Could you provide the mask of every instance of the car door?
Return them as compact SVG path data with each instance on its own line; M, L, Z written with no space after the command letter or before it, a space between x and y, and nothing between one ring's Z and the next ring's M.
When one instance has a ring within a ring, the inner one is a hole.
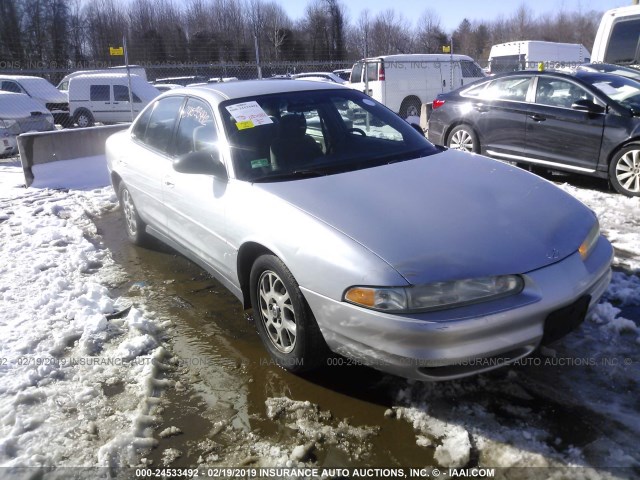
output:
M558 165L577 171L594 171L598 162L604 129L606 111L599 112L590 112L570 108L576 101L587 100L593 103L599 102L595 97L576 82L558 77L541 75L536 78L535 102L530 105L526 121L526 140L525 155L534 163L551 166Z
M230 273L223 263L228 256L230 248L226 240L225 206L228 181L210 175L178 173L172 169L166 172L162 180L167 216L167 225L169 233L175 240L204 260L222 274L229 277ZM199 99L190 97L183 108L176 131L173 154L174 158L196 151L211 149L217 150L218 136L211 107L205 102Z
M115 84L117 85L113 85L113 103L112 107L113 117L113 121L132 121L141 110L141 101L135 93L132 93L133 104L133 108L132 110L129 95L129 90L128 86Z
M113 121L112 102L112 92L111 85L105 83L100 84L91 84L89 88L89 102L88 106L96 122L109 122Z
M475 125L483 151L492 156L505 159L516 159L524 154L525 146L525 130L528 107L526 99L533 80L533 75L518 75L499 78L489 83L472 101L471 107Z
M127 184L137 209L144 221L163 233L167 232L167 217L163 187L163 181L172 170L172 158L169 152L173 144L172 140L182 104L184 100L184 96L170 96L157 101L138 118L134 124L131 132L133 140L131 150L122 153L120 158L114 160L116 171L122 171L121 176L127 179Z

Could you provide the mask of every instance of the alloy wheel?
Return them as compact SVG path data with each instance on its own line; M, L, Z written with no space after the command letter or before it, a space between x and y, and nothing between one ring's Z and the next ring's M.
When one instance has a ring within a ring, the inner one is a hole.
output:
M281 352L286 354L292 352L296 343L296 319L294 310L290 296L282 280L275 272L268 270L261 274L258 284L258 290L261 319L268 337L276 349Z

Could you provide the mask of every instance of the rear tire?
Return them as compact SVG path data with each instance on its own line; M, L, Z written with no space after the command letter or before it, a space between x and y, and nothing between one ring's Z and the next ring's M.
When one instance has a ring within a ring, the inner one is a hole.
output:
M468 125L458 125L450 133L447 140L447 146L452 149L456 149L468 152L476 153L480 153L480 145L476 134Z
M150 244L150 236L145 232L146 227L145 223L140 218L130 193L125 184L121 182L118 189L118 197L123 211L126 234L132 243L141 246L146 246Z
M615 154L609 166L609 178L612 185L617 192L628 197L640 196L640 144L633 144L625 147Z
M405 119L409 117L414 116L420 117L421 111L421 104L420 100L414 97L410 97L403 100L399 113L401 117Z
M297 373L314 369L320 366L327 357L328 349L313 315L294 277L282 261L273 255L262 255L255 261L250 274L251 301L254 312L256 328L263 344L277 365L286 370Z

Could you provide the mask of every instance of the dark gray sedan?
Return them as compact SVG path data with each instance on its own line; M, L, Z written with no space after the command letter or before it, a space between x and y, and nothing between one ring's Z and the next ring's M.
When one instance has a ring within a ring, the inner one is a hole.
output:
M433 111L429 120L429 139L435 143L472 152L483 153L499 159L555 170L562 170L609 179L616 191L628 196L640 196L640 83L632 79L606 73L579 71L572 74L553 72L522 71L500 75L453 92L439 95L433 103Z
M107 139L107 163L124 212L126 231L133 243L144 244L152 234L212 272L248 308L253 308L257 331L268 353L283 367L296 372L325 364L329 350L384 371L424 380L456 378L508 364L533 352L543 342L553 341L578 326L609 285L612 247L600 233L596 215L573 197L532 174L491 159L436 147L390 110L360 92L331 83L275 80L226 83L172 90L155 99L129 128Z

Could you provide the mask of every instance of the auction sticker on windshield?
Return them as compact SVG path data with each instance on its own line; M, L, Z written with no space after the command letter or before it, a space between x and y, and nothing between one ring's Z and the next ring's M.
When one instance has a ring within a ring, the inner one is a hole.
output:
M236 127L241 130L261 125L273 123L271 119L255 100L236 104L225 107L236 121Z

